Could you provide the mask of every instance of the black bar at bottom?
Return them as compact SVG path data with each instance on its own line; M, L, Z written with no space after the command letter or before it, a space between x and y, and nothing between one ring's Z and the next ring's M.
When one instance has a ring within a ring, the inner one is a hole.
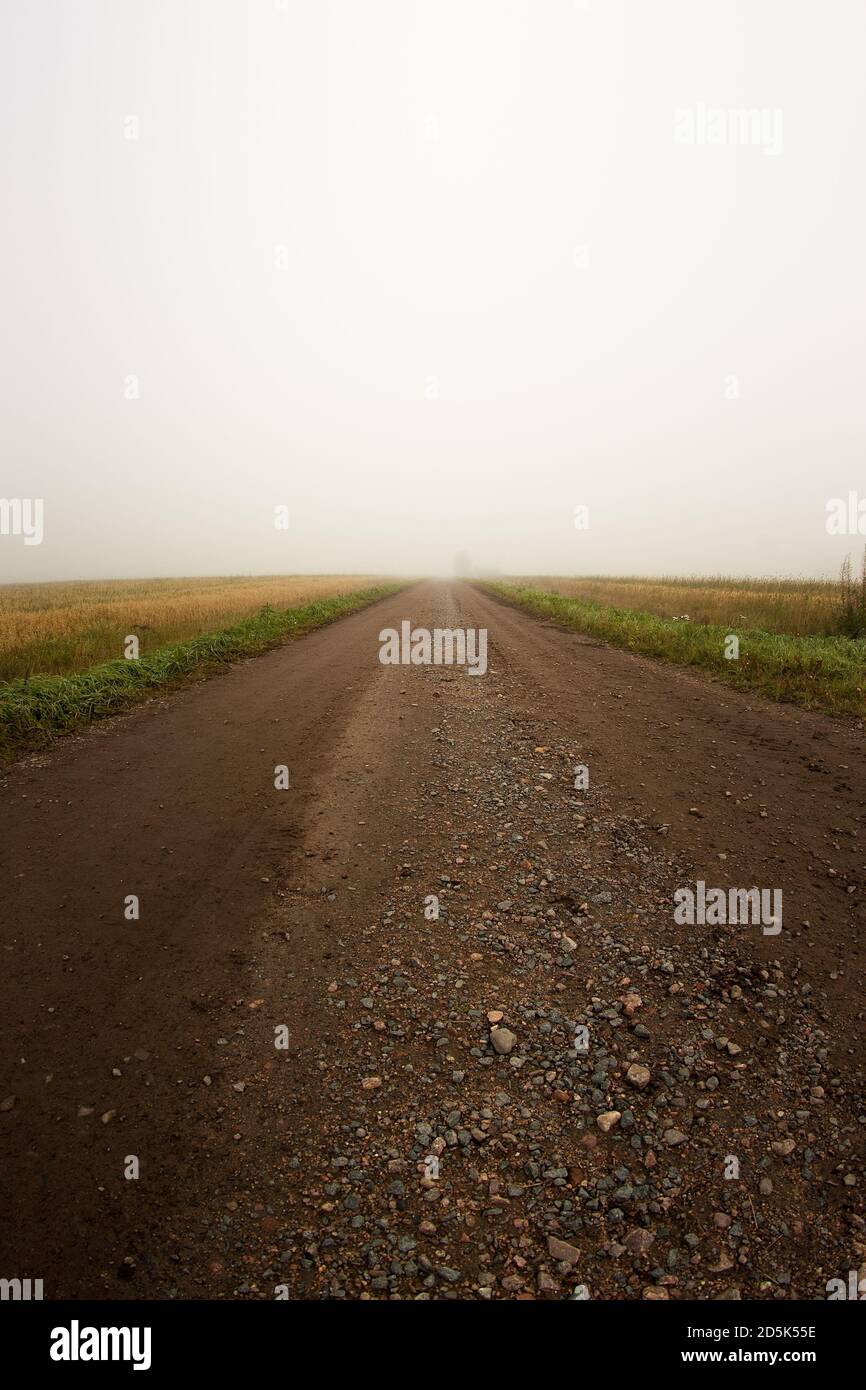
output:
M484 1374L499 1376L505 1368L499 1357L519 1350L535 1359L566 1355L574 1370L601 1361L612 1375L647 1370L697 1372L714 1365L731 1370L758 1365L768 1372L796 1367L818 1371L823 1378L859 1364L865 1326L859 1308L844 1307L844 1300L823 1302L598 1302L575 1300L573 1308L551 1302L493 1303L386 1301L348 1304L340 1301L290 1302L2 1302L0 1310L3 1364L17 1363L18 1371L94 1377L103 1369L159 1380L180 1374L226 1378L282 1372L293 1379L301 1370L300 1355L317 1358L303 1374L308 1379L317 1363L326 1374L342 1366L356 1374L365 1370L378 1376L417 1378L423 1371L401 1339L411 1336L460 1336L460 1347L442 1342L439 1369L430 1347L425 1354L427 1371L434 1381L459 1364L461 1380L475 1358Z

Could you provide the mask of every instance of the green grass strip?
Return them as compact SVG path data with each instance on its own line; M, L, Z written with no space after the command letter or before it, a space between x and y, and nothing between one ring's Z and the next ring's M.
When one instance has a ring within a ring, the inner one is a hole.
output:
M835 713L862 716L866 711L866 640L824 635L796 636L666 619L646 612L627 610L562 596L515 584L486 582L477 587L532 613L628 650L703 669L732 686L757 690L768 698ZM725 659L726 639L730 633L739 638L739 659Z
M7 760L65 733L117 712L161 689L168 689L225 664L262 651L348 615L404 587L397 583L322 599L298 608L275 609L270 606L230 627L166 647L135 660L117 659L74 674L22 678L0 685L0 757Z

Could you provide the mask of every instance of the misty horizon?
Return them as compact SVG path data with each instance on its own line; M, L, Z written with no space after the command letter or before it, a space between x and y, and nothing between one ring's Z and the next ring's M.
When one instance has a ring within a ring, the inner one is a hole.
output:
M11 195L0 263L5 289L3 499L44 499L43 543L0 535L0 583L236 574L453 574L453 555L466 551L475 571L521 574L836 578L846 553L858 564L864 537L827 533L827 502L861 486L865 437L859 377L866 341L863 264L866 194L855 174L865 103L857 67L866 25L859 6L840 4L831 32L806 2L749 7L615 4L382 3L371 8L156 1L147 7L93 0L85 17L62 5L1 7L5 184Z

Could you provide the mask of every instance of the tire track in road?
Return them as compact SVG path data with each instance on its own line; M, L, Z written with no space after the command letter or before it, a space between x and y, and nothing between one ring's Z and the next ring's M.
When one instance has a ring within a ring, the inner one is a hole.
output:
M2 1025L4 1069L2 1095L15 1097L13 1109L0 1116L0 1248L9 1267L46 1268L46 1289L65 1297L118 1288L116 1256L131 1207L139 1226L176 1195L175 1173L190 1173L197 1159L187 1129L188 1094L215 1065L201 1023L242 992L252 925L267 906L326 751L350 716L361 686L377 674L377 626L402 609L399 596L96 727L12 768L3 779ZM139 1155L152 1180L118 1184L127 1154ZM291 768L292 791L275 791L274 768L280 762ZM126 921L123 903L129 893L140 897L140 920Z

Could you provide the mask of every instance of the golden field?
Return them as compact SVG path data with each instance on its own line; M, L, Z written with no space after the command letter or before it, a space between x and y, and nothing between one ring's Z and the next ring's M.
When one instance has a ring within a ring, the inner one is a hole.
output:
M266 604L279 610L373 587L381 581L371 576L272 576L86 581L0 586L0 682L38 674L66 674L123 656L123 639L130 634L138 635L142 654L219 629L259 612Z
M690 622L728 627L733 630L753 629L800 636L830 634L838 630L839 582L833 580L698 578L584 577L522 576L505 581L588 602L670 618L688 615Z

